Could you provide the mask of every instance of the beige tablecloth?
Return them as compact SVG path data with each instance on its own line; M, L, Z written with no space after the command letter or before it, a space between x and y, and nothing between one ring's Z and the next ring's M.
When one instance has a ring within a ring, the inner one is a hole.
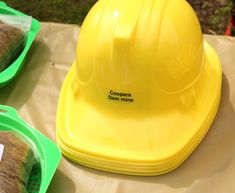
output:
M63 157L58 169L48 190L48 193L235 193L235 83L235 39L231 38L215 36L205 36L205 38L216 50L221 58L223 66L223 80L222 99L218 114L207 136L196 150L184 164L176 170L168 174L154 177L135 177L108 173L94 170L75 164L64 158ZM75 25L69 25L49 23L42 23L41 31L31 49L25 62L24 68L15 80L5 87L0 90L0 103L15 107L24 120L53 140L55 140L55 126L56 108L61 85L75 57L77 37L79 33L79 27Z

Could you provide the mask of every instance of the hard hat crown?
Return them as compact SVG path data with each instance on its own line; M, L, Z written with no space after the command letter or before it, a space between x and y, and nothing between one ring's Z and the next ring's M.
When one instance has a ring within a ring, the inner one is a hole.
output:
M149 110L158 106L159 111L169 110L167 108L174 108L174 104L179 107L180 100L171 104L172 99L181 93L185 93L187 89L191 88L198 78L203 67L203 42L201 29L197 17L192 9L185 0L118 0L100 0L88 15L82 27L78 44L76 66L78 75L75 81L79 83L79 90L86 101L95 104L100 104L103 108L118 105L132 109L139 108Z

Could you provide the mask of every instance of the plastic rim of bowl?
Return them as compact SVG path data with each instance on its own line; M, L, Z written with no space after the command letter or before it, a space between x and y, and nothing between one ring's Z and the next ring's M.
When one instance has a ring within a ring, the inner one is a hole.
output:
M33 174L30 175L28 191L31 193L46 193L48 187L50 183L58 165L61 158L61 153L57 145L28 124L19 117L15 109L7 106L0 105L0 131L12 131L17 133L26 139L33 148L36 154L39 161L39 167L37 167L33 170ZM30 185L30 181L32 182L33 187Z
M4 71L0 72L0 87L2 87L9 83L17 74L19 72L23 65L24 60L36 36L40 29L40 24L37 20L32 18L32 24L30 30L27 35L26 44L22 52L21 53L11 65L7 68ZM22 16L26 16L26 15L14 9L7 6L4 2L0 2L0 14L5 14Z

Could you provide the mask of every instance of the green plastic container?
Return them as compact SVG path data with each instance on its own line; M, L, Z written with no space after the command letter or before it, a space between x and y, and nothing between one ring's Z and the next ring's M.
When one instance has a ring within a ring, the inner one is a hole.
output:
M11 81L17 74L20 70L22 66L27 53L35 38L40 29L40 24L36 19L32 19L32 23L30 31L28 33L26 41L26 44L23 50L16 60L6 69L2 72L0 74L0 87L2 87ZM24 16L26 15L16 10L9 7L3 2L0 1L0 14L16 15L20 16Z
M5 106L0 105L0 131L13 131L17 133L27 140L28 142L34 149L39 161L34 167L29 179L28 190L29 193L46 193L48 187L55 172L61 158L61 153L59 149L56 144L44 136L38 131L30 126L19 117L15 109Z

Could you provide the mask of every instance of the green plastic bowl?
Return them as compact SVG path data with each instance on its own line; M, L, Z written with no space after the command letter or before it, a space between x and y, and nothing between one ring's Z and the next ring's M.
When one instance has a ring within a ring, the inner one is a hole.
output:
M38 131L30 126L19 117L15 109L7 106L0 105L0 131L12 131L17 133L23 137L33 148L39 160L37 164L34 165L33 170L30 175L28 186L27 188L29 193L46 193L48 187L55 172L61 158L61 153L57 145L53 142L44 136Z
M23 50L16 60L7 68L3 71L0 74L0 87L2 87L4 86L12 80L17 74L20 70L22 66L27 53L35 38L40 29L40 24L36 19L32 19L32 23L30 31L28 33L26 41L26 44ZM16 15L20 16L24 16L26 15L16 10L9 7L3 2L0 1L0 14Z

